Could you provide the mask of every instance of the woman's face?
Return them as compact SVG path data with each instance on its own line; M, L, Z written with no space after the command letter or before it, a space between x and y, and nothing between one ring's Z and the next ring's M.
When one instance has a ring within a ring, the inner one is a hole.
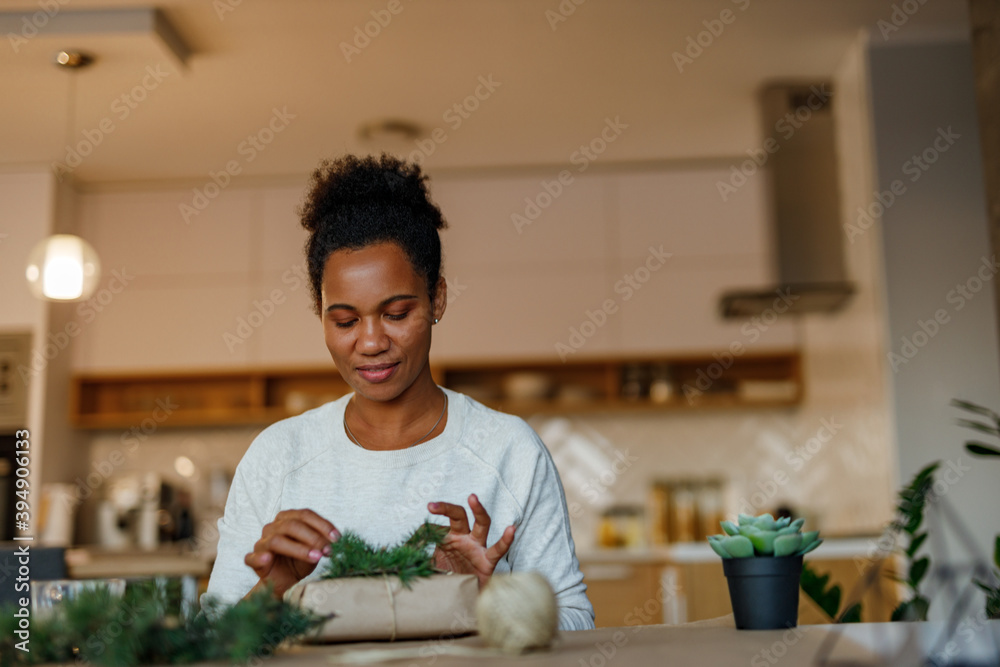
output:
M371 400L388 401L397 398L407 390L427 367L433 319L442 317L446 300L444 281L440 281L434 304L430 300L425 278L417 273L400 247L396 243L386 242L355 250L339 250L331 254L325 264L321 294L321 308L326 344L339 371L356 393Z

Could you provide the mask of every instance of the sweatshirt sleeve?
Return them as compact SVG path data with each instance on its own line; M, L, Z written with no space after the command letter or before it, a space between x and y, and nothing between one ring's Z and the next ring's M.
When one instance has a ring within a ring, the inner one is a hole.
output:
M594 610L586 594L586 588L576 555L574 542L571 534L566 500L558 472L547 449L529 425L524 423L525 437L530 437L537 447L533 470L521 466L520 474L528 473L527 494L521 521L517 528L514 542L508 555L511 571L536 570L546 577L554 589L559 606L560 630L585 630L594 628ZM511 467L519 467L515 461Z
M256 585L258 578L252 569L244 563L244 559L261 535L263 526L271 521L282 478L280 471L269 470L267 465L261 465L261 447L256 440L238 466L227 498L224 514L218 521L219 540L217 554L207 589L201 599L202 607L209 596L227 605L234 604L240 600Z

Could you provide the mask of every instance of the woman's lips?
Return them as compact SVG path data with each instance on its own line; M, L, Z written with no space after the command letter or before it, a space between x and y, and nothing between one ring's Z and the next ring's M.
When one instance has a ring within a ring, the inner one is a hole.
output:
M368 382L377 383L386 381L392 376L398 367L399 362L391 364L387 364L369 365L356 367L356 370L360 376Z

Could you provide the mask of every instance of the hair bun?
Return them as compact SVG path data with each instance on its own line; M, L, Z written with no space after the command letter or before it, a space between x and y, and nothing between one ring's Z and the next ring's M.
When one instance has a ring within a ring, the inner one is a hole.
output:
M349 207L382 203L392 206L405 206L413 211L415 219L429 223L436 229L443 229L446 224L437 206L432 203L426 184L428 178L417 163L409 163L384 152L380 157L347 155L322 162L312 175L312 189L315 194L318 185L323 184L322 207L305 208L302 217L302 224L308 231L315 231L326 222L311 214L320 208L330 215Z

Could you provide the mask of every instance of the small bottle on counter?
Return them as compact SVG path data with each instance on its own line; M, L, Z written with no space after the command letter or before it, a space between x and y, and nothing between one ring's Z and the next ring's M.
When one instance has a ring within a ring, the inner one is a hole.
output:
M621 546L621 538L619 534L617 525L611 509L602 514L598 530L598 546L605 548L616 548Z
M669 499L669 493L667 484L663 482L655 482L651 487L648 499L647 514L649 518L649 530L650 542L654 545L664 545L669 543L669 523L668 519Z
M638 364L628 364L623 369L623 379L621 389L621 394L622 398L628 401L637 401L643 398L645 394L644 378L644 374L642 366Z
M710 480L702 483L698 488L697 503L699 528L697 539L704 540L710 535L718 534L721 529L720 525L723 520L723 504L722 483L717 480Z
M697 523L696 498L694 491L691 485L687 483L679 483L672 486L671 491L671 542L691 542L696 540Z
M599 529L598 542L601 547L612 548L640 548L645 546L645 530L643 509L638 506L630 506L621 505L608 508L602 515Z
M673 386L669 364L663 363L657 365L653 371L649 392L651 402L662 404L669 402L673 393Z

